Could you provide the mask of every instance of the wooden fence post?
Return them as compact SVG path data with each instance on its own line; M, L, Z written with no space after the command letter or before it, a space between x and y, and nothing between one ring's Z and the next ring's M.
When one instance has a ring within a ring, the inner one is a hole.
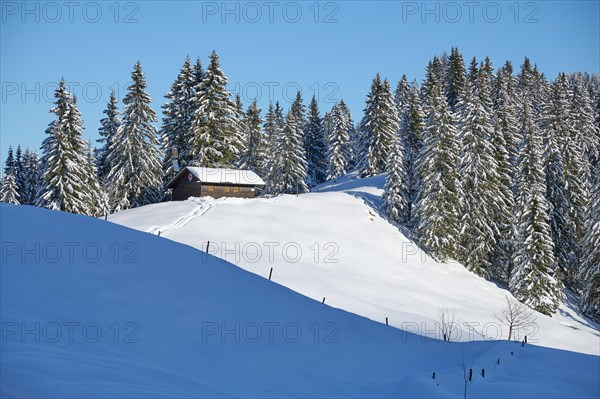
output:
M268 280L271 281L272 274L273 270L273 268L271 267Z
M325 302L325 297L323 297L322 304L326 303Z
M209 251L210 240L209 242L208 240L206 248L206 253L210 252Z

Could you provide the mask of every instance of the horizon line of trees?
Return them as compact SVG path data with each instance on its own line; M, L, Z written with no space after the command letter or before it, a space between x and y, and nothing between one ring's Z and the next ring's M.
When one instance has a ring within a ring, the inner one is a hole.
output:
M542 313L553 314L567 289L581 294L581 310L589 317L600 322L600 162L600 86L597 79L581 73L561 74L551 83L526 57L517 75L509 61L496 71L489 58L466 65L459 50L453 47L450 53L431 59L421 86L403 76L393 92L388 80L376 75L366 99L363 117L356 125L343 99L322 116L314 95L307 109L299 92L286 113L278 102L269 105L264 117L255 100L245 110L241 99L226 91L227 78L220 67L218 56L213 50L208 67L187 58L166 96L160 130L152 124L159 120L152 107L140 61L135 64L121 113L113 92L104 113L95 150L83 137L83 123L74 98L61 80L55 92L54 119L47 128L40 159L35 151L9 148L0 193L0 200L95 216L170 199L166 185L174 176L172 149L177 147L179 167L192 166L249 168L262 176L267 184L264 194L298 194L357 169L361 178L386 173L382 207L390 220L408 227L414 240L437 260L457 259L475 274L505 283L516 298Z

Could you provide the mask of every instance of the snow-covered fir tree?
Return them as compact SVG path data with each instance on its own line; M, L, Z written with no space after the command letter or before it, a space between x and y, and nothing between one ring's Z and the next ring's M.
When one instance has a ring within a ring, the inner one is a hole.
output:
M173 149L177 148L177 162L180 168L184 168L192 163L193 159L190 143L192 139L192 123L196 109L194 99L197 82L197 78L189 56L185 60L176 79L172 84L170 90L165 96L167 102L162 106L163 112L162 124L160 130L160 141L162 156L163 183L166 184L175 176L176 172L173 167ZM201 63L198 67L202 77Z
M306 171L307 167L302 139L301 126L298 126L298 119L291 108L285 119L285 126L281 133L283 134L278 141L278 145L281 156L277 157L277 161L274 167L274 193L294 194L303 193L308 192L308 186L306 185L307 173Z
M19 189L16 182L15 174L14 169L11 169L8 174L5 175L2 181L2 184L0 188L0 202L15 204L20 204L20 198Z
M512 65L508 64L499 69L493 91L493 133L491 141L494 151L494 157L497 167L497 185L498 195L502 200L497 203L497 211L492 217L497 228L495 239L495 246L490 258L490 276L504 282L508 283L513 267L513 261L514 243L516 235L514 212L516 187L514 182L517 148L516 116L515 118L516 107L515 98L509 94L513 89Z
M285 121L283 115L283 110L277 101L274 106L270 104L265 120L264 129L267 149L265 159L262 167L263 175L267 184L266 191L270 193L277 193L277 186L276 188L278 168L282 163L282 156L281 147L284 134Z
M88 213L89 216L99 217L105 215L108 211L108 198L97 176L96 161L94 157L91 145L91 142L88 142L85 151L86 162L84 166L86 172L85 177L87 186L90 193L90 210Z
M579 276L582 288L581 307L583 313L595 321L600 323L600 282L600 175L600 168L594 168L595 173L593 177L593 185L590 197L591 199L588 214L586 221L586 234L583 243L583 254L582 263Z
M457 170L459 154L459 143L453 115L450 110L443 91L440 60L435 57L428 70L425 86L429 97L426 102L427 106L427 113L422 138L422 149L417 162L417 176L419 184L414 213L416 226L414 232L420 243L428 249L433 257L440 260L456 257L459 236L460 194L460 189Z
M406 198L403 194L403 189L404 185L402 180L405 175L403 168L403 160L402 147L398 140L394 140L393 148L387 162L386 169L387 174L382 198L387 216L392 220L396 222L402 222L406 214L407 203Z
M90 185L90 181L96 180L96 175L89 176L90 167L89 160L86 156L86 142L82 139L83 125L76 101L67 90L64 80L62 78L55 92L55 107L50 110L55 114L55 120L50 123L46 131L47 136L42 145L41 174L41 183L37 194L36 205L50 209L88 215L96 215L98 211L94 198L98 183Z
M196 91L194 100L198 107L196 111L192 125L193 138L191 144L196 165L210 167L229 167L233 165L242 146L242 140L239 134L239 126L236 105L231 98L231 94L226 90L227 79L220 67L218 55L214 50L210 56L210 65L204 72L204 78Z
M25 172L24 167L25 169L23 154L22 150L20 145L17 145L17 148L15 152L14 167L14 175L16 184L18 188L19 197L21 198L21 202L22 204L23 192L26 184L25 179Z
M261 109L257 107L257 102L255 99L247 109L243 117L242 125L244 129L242 136L243 140L243 150L241 151L240 168L249 169L258 173L262 173L261 169L266 155L266 147L265 138L261 127L264 121L261 118Z
M356 148L354 144L358 135L355 128L351 112L349 108L343 99L341 99L338 105L343 117L343 120L345 124L345 128L348 133L349 142L346 148L346 157L348 161L348 171L349 171L355 168L357 164L357 159Z
M332 180L336 179L344 175L348 172L348 167L350 155L349 151L350 143L348 124L346 120L346 114L343 110L340 102L332 107L331 116L331 124L328 142L328 147L327 158L328 162L327 179Z
M402 148L403 160L402 195L406 203L405 214L401 216L401 222L410 224L412 217L412 211L418 189L419 182L416 172L416 162L419 157L422 145L421 140L424 124L424 115L419 94L419 88L414 82L410 88L407 101L402 111L399 126L398 140Z
M5 161L4 168L4 175L8 175L8 173L12 171L14 175L15 164L15 160L14 153L12 146L9 146L7 154L7 157Z
M572 118L573 130L578 133L576 138L582 148L583 154L586 160L584 167L586 183L589 187L593 174L592 165L597 165L600 154L600 131L595 123L594 106L587 89L576 82L573 86L572 105Z
M23 178L24 184L21 188L21 197L20 202L25 205L34 205L36 200L37 191L40 183L39 174L40 174L39 170L40 166L37 152L29 150L27 147L23 157Z
M584 237L577 237L577 227L572 217L572 206L578 206L585 207L585 204L572 203L572 201L585 201L584 192L581 191L581 183L579 177L580 170L571 170L571 164L568 170L565 163L565 154L569 163L581 160L581 153L575 144L567 142L573 139L570 124L570 93L567 79L564 74L560 74L552 86L551 96L544 111L543 120L545 148L546 197L550 203L549 218L552 239L554 244L554 253L555 261L560 271L560 277L567 287L575 289L576 285L580 254L580 240Z
M323 124L323 119L320 114L317 100L313 94L308 111L307 121L304 127L304 146L306 155L308 172L308 186L312 187L325 181L327 177L327 147L325 141L325 136Z
M109 101L106 108L103 112L106 116L100 120L100 125L99 132L100 138L95 141L102 146L94 151L95 153L97 174L99 181L103 183L112 166L108 162L108 156L110 151L110 147L113 139L116 135L121 124L121 120L119 114L116 95L113 90L111 93Z
M5 163L4 171L4 175L0 189L0 202L15 204L20 204L20 190L17 184L17 180L15 176L16 172L16 164L14 156L12 147L9 146L8 154Z
M481 276L490 276L491 270L490 258L496 244L496 239L498 232L494 217L498 212L498 203L503 203L498 183L498 165L494 156L494 149L492 142L493 131L491 121L491 99L489 95L489 77L484 69L479 69L474 88L467 82L457 109L461 110L458 116L460 129L459 134L461 145L459 168L459 177L461 184L460 204L461 202L460 241L458 259L470 270Z
M403 75L397 85L396 89L394 93L394 100L399 120L401 120L404 110L407 105L409 98L411 88L408 83L406 75Z
M398 130L399 121L396 107L387 79L382 82L378 73L372 83L370 92L367 97L363 120L361 125L363 140L363 146L366 150L365 158L360 173L362 177L367 177L382 173L385 171L387 160L393 144Z
M561 283L556 277L554 250L549 222L549 204L545 196L546 192L543 162L543 148L538 123L536 119L534 102L537 95L536 90L535 74L528 59L525 59L519 78L520 91L522 102L520 113L520 133L523 140L520 150L517 207L517 244L513 271L509 284L510 290L516 298L539 312L550 315L557 309L561 296Z
M135 64L131 77L133 82L129 87L128 92L123 101L124 105L122 125L118 131L111 144L108 161L112 167L106 179L106 185L109 190L109 204L112 212L159 202L161 197L162 185L162 170L160 158L158 135L156 128L152 123L157 121L156 112L150 107L151 99L146 90L147 85L140 61Z
M463 57L458 48L452 47L448 61L448 68L446 73L445 86L445 92L447 100L451 110L456 111L456 107L463 94L466 82L466 71Z

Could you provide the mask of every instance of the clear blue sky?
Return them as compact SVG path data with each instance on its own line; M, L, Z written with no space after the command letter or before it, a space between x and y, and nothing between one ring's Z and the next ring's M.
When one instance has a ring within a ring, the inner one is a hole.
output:
M349 104L355 120L359 120L371 79L377 71L392 81L393 87L402 74L421 80L428 60L453 46L458 46L467 61L475 55L479 60L488 54L496 67L509 59L518 67L526 55L549 77L553 78L561 71L598 73L600 68L600 10L598 1L476 1L472 2L372 1L268 1L246 2L198 1L86 1L26 2L1 0L0 36L1 111L0 118L0 156L3 162L9 145L39 148L52 115L48 114L55 85L61 76L71 83L84 117L86 139L96 139L99 122L111 90L116 89L119 100L123 98L133 64L140 59L145 71L154 108L160 116L164 93L168 90L187 54L194 58L201 56L205 66L211 49L217 50L232 91L242 90L245 106L259 93L259 104L265 109L271 96L287 107L297 88L301 88L306 104L315 93L323 111L330 109L335 100L343 99Z

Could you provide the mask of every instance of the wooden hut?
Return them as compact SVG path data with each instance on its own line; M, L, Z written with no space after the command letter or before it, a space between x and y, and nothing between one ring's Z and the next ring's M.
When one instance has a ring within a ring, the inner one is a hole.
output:
M172 200L177 201L185 200L191 197L196 197L209 196L214 198L229 197L252 198L256 197L256 190L260 188L264 187L265 183L257 174L249 170L196 167L185 167L167 184L167 188L172 189Z

